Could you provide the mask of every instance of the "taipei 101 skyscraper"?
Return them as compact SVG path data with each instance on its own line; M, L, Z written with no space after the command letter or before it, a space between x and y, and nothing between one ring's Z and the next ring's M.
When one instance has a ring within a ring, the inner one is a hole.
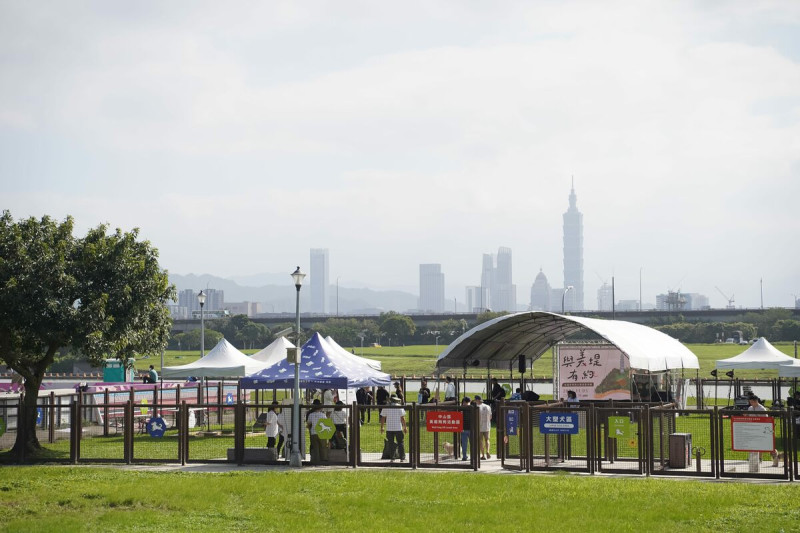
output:
M576 206L577 199L574 189L574 178L569 198L569 208L563 215L563 242L564 264L564 288L571 286L574 288L565 294L565 311L584 311L583 241L583 216Z

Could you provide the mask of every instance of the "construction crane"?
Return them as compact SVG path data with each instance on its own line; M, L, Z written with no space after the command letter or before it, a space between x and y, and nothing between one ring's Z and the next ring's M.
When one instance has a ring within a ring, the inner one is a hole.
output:
M728 301L728 306L727 304L726 309L735 309L734 302L735 302L734 297L732 294L729 298L720 288L715 286L715 287L724 298Z

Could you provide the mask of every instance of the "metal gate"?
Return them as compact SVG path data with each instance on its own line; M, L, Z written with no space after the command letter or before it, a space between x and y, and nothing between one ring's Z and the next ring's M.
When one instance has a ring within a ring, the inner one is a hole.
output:
M791 443L791 428L789 422L789 413L785 411L749 411L725 408L718 411L717 424L718 448L719 452L718 467L720 477L790 479L792 472L789 464L793 454Z
M617 406L615 407L596 407L594 412L595 444L594 450L596 462L596 469L600 472L634 474L645 474L647 465L645 453L646 447L646 412L643 406Z
M478 428L478 410L473 406L439 406L435 404L415 405L410 414L416 429L414 435L416 441L414 446L416 466L422 468L478 469L478 454L473 451L478 449L478 432L471 429Z
M539 405L531 408L528 420L529 429L530 470L540 471L555 470L563 470L592 473L594 469L594 434L593 429L594 411L592 406L565 406Z
M648 442L649 472L653 475L671 475L717 477L717 463L716 418L714 410L679 410L657 407L649 410L648 425L650 429Z

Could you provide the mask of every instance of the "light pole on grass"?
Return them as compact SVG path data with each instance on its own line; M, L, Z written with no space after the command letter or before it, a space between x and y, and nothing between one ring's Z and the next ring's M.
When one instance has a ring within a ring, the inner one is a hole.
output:
M562 296L562 316L565 312L565 297L567 292L573 289L573 285L568 285L564 290Z
M206 294L201 290L197 297L197 300L200 306L201 314L201 360L204 356L204 305L206 301ZM206 420L207 430L210 431L210 411L207 407ZM208 384L206 381L206 405L208 402ZM198 400L202 400L201 392L198 387Z
M295 467L302 467L302 461L300 451L300 402L299 369L301 357L300 336L300 291L305 274L300 271L299 265L292 275L296 289L296 329L295 342L296 348L294 366L294 386L293 399L292 422L292 448L290 456L290 466Z

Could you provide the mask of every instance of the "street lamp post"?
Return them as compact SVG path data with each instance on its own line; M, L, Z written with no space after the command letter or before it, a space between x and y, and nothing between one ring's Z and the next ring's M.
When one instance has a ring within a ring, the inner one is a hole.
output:
M290 467L301 467L302 463L299 445L300 445L300 402L299 369L301 357L300 336L300 291L305 274L300 271L299 265L296 270L291 275L295 283L296 291L296 329L295 342L297 351L295 356L294 369L294 385L293 400L292 423L292 448L290 456Z
M200 306L201 314L201 358L204 357L204 305L206 301L206 297L205 293L201 290L197 297L197 300ZM210 431L210 411L207 407L206 414L207 430ZM206 406L208 403L208 383L206 377ZM198 399L203 398L200 395L200 391L198 389Z
M340 277L338 276L337 275L336 284L336 315L338 318L339 314L339 281Z
M565 297L567 292L573 289L573 287L574 286L570 285L565 288L563 293L562 296L562 316L565 312Z

